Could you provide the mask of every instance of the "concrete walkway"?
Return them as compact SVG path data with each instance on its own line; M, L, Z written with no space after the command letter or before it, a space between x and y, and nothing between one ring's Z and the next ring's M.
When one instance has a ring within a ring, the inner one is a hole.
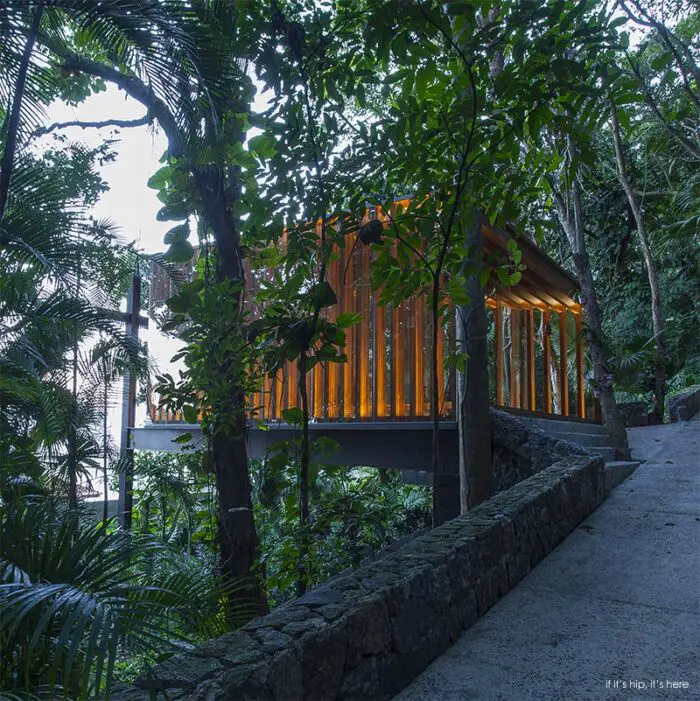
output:
M700 420L684 423L629 430L633 457L645 461L633 475L611 493L606 502L537 567L398 696L394 701L467 701L471 699L498 701L591 701L601 699L669 699L700 701Z

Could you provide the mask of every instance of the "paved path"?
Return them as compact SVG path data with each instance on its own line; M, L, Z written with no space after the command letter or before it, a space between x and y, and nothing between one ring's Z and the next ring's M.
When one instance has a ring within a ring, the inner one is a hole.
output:
M612 492L606 502L508 594L397 697L394 701L460 701L477 700L521 701L677 699L681 701L700 701L700 421L629 430L633 457L646 460L630 478Z

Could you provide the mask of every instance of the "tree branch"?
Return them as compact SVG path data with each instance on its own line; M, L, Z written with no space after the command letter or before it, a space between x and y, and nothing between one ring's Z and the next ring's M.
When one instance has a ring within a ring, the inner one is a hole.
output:
M57 122L45 127L41 127L34 132L34 136L41 136L49 133L55 130L71 127L90 128L94 128L98 129L108 127L128 128L141 126L149 124L152 121L149 113L139 118L130 120L112 119L101 121L84 121L76 120L64 122Z
M84 72L101 78L114 84L147 108L150 115L157 120L168 138L171 154L178 157L184 153L183 139L178 124L168 108L142 80L135 76L127 75L105 64L74 54L70 53L62 56L64 60L64 67L69 70Z
M691 141L686 137L672 124L664 117L659 108L650 89L641 73L638 65L634 63L632 56L626 51L626 57L633 72L639 81L645 97L645 101L659 121L664 125L668 132L676 138L684 147L688 152L696 158L700 158L700 149Z

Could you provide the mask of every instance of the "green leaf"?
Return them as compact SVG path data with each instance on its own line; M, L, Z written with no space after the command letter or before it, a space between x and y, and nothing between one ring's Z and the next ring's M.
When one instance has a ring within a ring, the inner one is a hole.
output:
M165 252L164 257L168 260L175 263L187 263L193 258L195 251L192 245L187 240L179 240L172 243L169 249Z
M296 425L300 425L303 423L304 415L302 409L297 407L294 407L283 410L281 413L283 421L289 424Z
M190 213L188 207L183 203L168 203L158 211L156 217L157 221L176 221L184 219L188 217Z
M159 190L163 188L171 181L172 175L172 169L169 164L155 172L146 183L149 188Z
M470 303L470 297L465 288L466 282L464 278L458 275L448 280L445 287L452 303L457 306L464 306Z
M433 65L427 65L418 70L415 80L415 92L420 101L425 99L428 84L434 78L434 69Z
M248 142L248 146L249 150L259 156L261 160L270 158L275 155L277 146L275 138L269 134L261 134L252 138Z
M281 254L277 248L273 246L269 246L259 251L258 256L257 256L260 262L270 267L276 267L280 262L282 258Z
M198 413L196 407L189 405L184 405L182 411L183 409L183 416L187 424L196 424L198 421Z
M485 265L480 272L480 285L482 288L485 287L489 280L491 273L491 269Z
M502 267L497 267L496 271L498 278L501 283L506 286L510 286L510 276L506 268Z
M190 234L190 227L188 222L185 222L170 229L164 236L164 243L168 245L175 243L177 241L183 241L188 239Z
M336 305L338 300L335 293L329 283L324 281L325 282L315 285L313 293L313 303L320 308L328 307Z
M357 313L351 312L344 312L340 313L335 321L336 325L340 328L348 328L357 324L361 321L361 315Z
M172 442L180 444L184 444L188 443L192 441L192 433L188 432L179 436L172 441Z
M512 258L516 265L519 264L522 258L522 252L519 248L517 242L513 239L509 239L507 243L507 247L510 254Z

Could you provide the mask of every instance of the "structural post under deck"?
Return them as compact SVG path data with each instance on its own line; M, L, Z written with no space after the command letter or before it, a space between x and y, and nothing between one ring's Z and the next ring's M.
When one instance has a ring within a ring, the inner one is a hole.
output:
M123 397L121 427L119 487L118 496L118 522L121 528L129 530L132 523L134 450L130 430L135 426L136 412L136 376L127 369L123 378ZM129 295L127 299L127 313L129 317L126 332L134 341L138 340L140 320L139 316L141 296L141 278L137 271L133 277Z

